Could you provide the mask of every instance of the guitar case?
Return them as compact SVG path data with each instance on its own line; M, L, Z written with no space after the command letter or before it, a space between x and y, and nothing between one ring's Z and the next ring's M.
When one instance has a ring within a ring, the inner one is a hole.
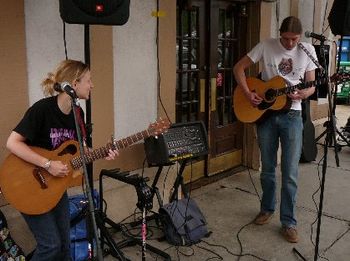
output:
M303 129L303 136L302 151L301 155L300 162L310 162L315 160L317 155L317 145L315 139L315 129L310 116L310 101L308 98L307 100L303 100L302 105L302 115L304 128Z

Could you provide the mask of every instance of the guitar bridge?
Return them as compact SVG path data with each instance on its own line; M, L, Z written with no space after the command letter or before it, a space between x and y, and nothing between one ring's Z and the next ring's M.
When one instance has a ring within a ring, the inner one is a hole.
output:
M39 183L42 189L47 189L48 187L47 182L46 184L46 180L41 171L42 170L44 169L41 168L34 168L33 173L33 175L35 178Z

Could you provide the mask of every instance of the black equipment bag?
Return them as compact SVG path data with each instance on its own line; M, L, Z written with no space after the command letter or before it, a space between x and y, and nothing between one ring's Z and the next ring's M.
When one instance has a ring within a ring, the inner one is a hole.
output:
M161 207L159 211L160 218L163 225L164 232L166 240L171 244L177 246L189 246L196 243L200 242L203 237L207 237L209 235L206 224L206 220L203 214L194 200L190 198L182 198L184 199L174 201Z

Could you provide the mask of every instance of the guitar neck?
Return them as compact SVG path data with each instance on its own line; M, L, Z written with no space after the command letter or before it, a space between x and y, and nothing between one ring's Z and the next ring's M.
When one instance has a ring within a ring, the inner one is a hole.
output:
M300 83L296 85L284 87L284 88L277 89L276 97L277 96L279 96L291 93L295 91L297 89L301 90L304 89L312 87L312 86L317 84L317 82L315 81L310 81L308 82ZM318 84L320 84L319 82Z
M107 157L110 149L114 150L116 149L118 150L123 149L137 142L150 136L149 130L145 130L143 131L142 131L127 137L119 140L115 140L112 142L108 143L104 146L94 150L86 153L85 152L83 156L77 156L73 158L72 157L71 164L74 170L78 169L83 166L83 161L87 164L99 159L101 159Z

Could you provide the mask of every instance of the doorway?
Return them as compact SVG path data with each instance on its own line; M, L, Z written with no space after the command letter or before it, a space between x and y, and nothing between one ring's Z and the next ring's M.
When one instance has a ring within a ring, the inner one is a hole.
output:
M256 10L260 10L257 1L211 0L200 0L186 1L177 1L177 33L176 42L177 54L176 115L176 123L201 120L205 124L208 134L209 152L207 156L199 159L185 171L185 179L195 180L204 176L210 176L238 166L242 164L243 141L243 124L238 121L232 108L232 94L236 85L232 70L235 63L245 54L252 44L257 42L257 36L252 36L259 24L259 18L256 14Z

